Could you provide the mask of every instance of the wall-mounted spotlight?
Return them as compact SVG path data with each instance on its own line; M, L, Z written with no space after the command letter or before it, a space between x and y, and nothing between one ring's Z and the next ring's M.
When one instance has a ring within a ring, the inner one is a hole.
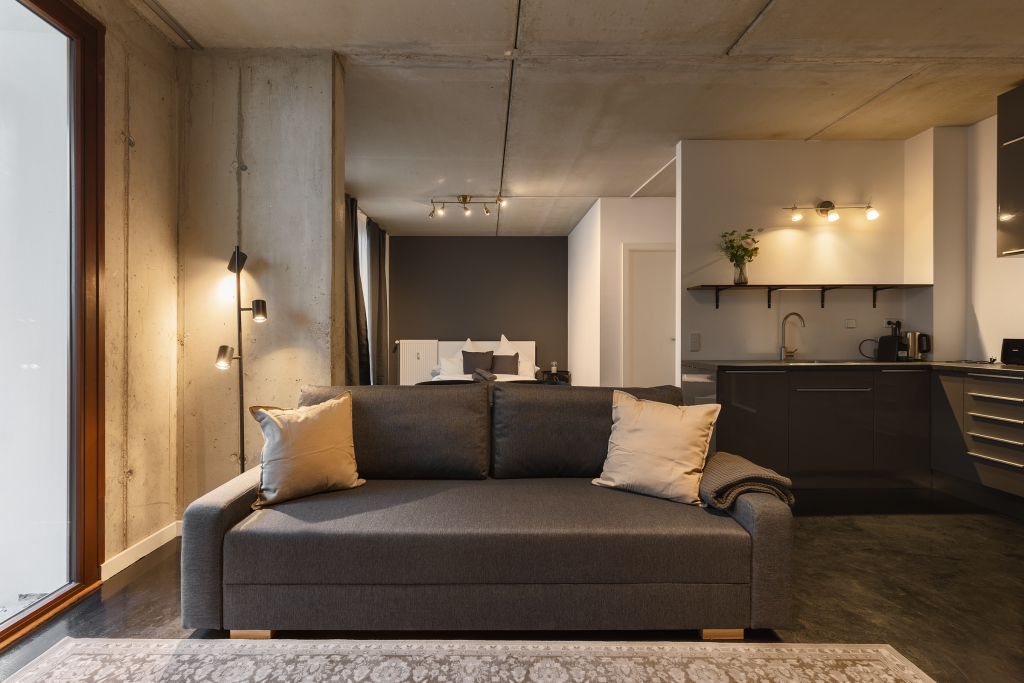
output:
M240 304L240 274L248 257L237 245L229 260L228 270L235 274L236 283L236 303L237 345L238 353L236 357L234 348L224 345L219 347L215 364L216 368L224 370L230 369L233 360L238 360L239 442L239 451L240 471L244 474L245 468L244 439L244 382L242 348L242 312L251 310L254 323L261 323L266 322L268 317L266 300L253 300L250 307L243 308Z
M841 209L860 209L865 210L867 220L875 220L880 216L879 211L870 204L858 206L847 206L837 207L833 202L825 200L820 202L812 207L799 207L795 204L788 207L782 207L783 209L791 212L791 220L798 221L802 219L804 210L812 210L816 212L818 216L825 218L830 222L838 221L840 216L838 212Z
M1004 222L1011 220L1019 214L1003 213L999 215L999 220Z

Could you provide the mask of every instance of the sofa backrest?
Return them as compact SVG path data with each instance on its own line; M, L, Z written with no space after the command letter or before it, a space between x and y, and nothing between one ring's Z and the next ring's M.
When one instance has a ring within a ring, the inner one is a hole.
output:
M482 384L455 386L357 386L353 387L305 385L300 390L299 407L316 405L348 391L352 391L354 444L359 476L368 479L484 479L488 475L490 444L490 411L487 386Z
M612 425L612 396L614 388L596 387L549 386L495 382L493 392L492 460L491 475L495 478L573 477L600 477L607 454ZM681 389L673 386L622 389L638 398L681 406L683 397Z

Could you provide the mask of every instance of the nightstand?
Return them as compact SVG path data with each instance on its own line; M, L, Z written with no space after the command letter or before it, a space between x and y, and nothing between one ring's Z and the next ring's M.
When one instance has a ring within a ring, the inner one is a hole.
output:
M551 381L571 385L571 371L561 371L553 372L546 370L542 370L540 379L544 381Z

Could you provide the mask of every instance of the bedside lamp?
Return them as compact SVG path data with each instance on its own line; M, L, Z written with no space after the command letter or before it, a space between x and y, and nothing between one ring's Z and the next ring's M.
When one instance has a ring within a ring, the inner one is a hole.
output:
M251 311L254 323L262 323L268 320L266 300L253 300L250 307L242 308L240 301L240 274L248 256L236 246L230 258L227 269L235 275L236 284L237 340L238 355L236 357L234 348L226 345L220 346L216 358L215 367L222 370L230 369L233 360L238 360L239 436L239 451L240 473L245 473L244 432L244 387L242 345L242 311Z

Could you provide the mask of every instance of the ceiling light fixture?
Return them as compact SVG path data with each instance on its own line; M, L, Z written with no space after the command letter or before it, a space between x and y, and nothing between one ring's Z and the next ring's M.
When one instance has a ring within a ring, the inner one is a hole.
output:
M838 221L840 217L839 210L844 209L858 209L865 210L866 220L875 220L880 216L879 211L870 204L855 206L844 206L838 207L831 201L826 200L818 203L812 207L799 207L795 204L787 207L782 207L783 209L791 212L791 220L798 221L803 218L803 211L809 211L813 210L819 216L826 219L830 222Z
M490 216L491 212L488 205L493 205L497 207L506 205L507 201L503 199L498 195L494 200L478 201L474 201L472 196L468 195L457 195L454 202L462 206L464 212L464 216L468 217L472 214L469 205L474 204L479 204L483 205L485 215ZM445 211L445 200L430 198L432 210L428 215L429 219L438 216L443 216ZM441 203L441 207L436 207L436 203Z
M999 215L999 220L1004 222L1007 221L1012 220L1017 214L1004 213Z

